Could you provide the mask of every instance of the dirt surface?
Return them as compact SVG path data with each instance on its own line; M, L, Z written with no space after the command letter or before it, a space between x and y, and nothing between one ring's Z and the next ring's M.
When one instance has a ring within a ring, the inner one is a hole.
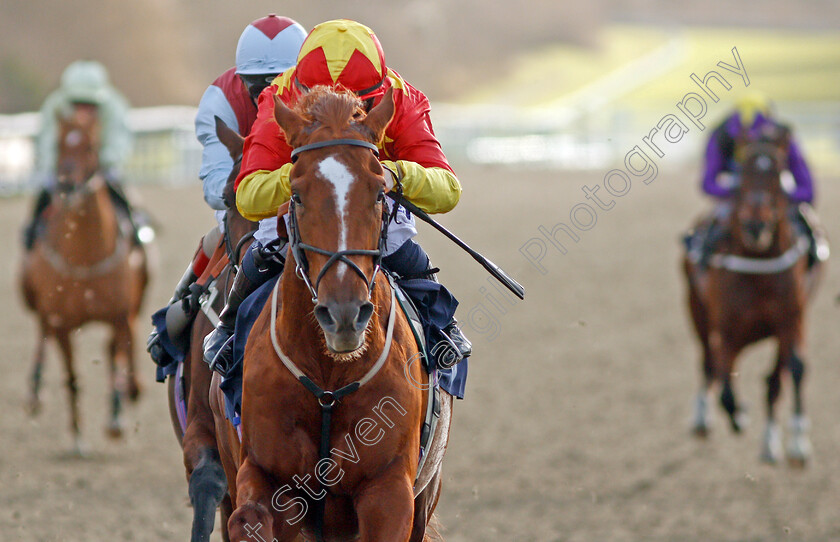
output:
M737 384L752 413L753 425L741 436L732 435L718 410L710 439L695 441L688 432L691 405L699 380L698 348L690 331L678 267L678 234L704 206L694 185L696 175L661 174L650 186L639 182L608 211L598 211L598 222L562 255L548 243L543 275L518 252L522 245L559 221L569 223L569 210L585 200L580 186L600 184L602 175L460 167L465 190L463 201L443 222L517 278L529 289L526 302L504 303L479 266L425 226L419 237L441 271L441 279L461 301L460 316L476 347L465 401L457 403L439 513L448 541L824 541L840 539L839 491L840 449L840 372L836 366L838 308L832 300L840 288L840 265L830 269L811 311L806 399L813 426L814 461L803 471L763 465L757 460L763 423L764 374L770 369L772 345L758 345L741 359ZM50 350L45 376L45 412L30 419L22 408L35 337L34 321L23 309L15 280L20 258L17 234L31 203L27 199L0 200L4 263L0 267L0 341L0 410L0 541L57 541L188 540L191 513L180 452L170 425L164 386L154 383L152 362L137 348L146 394L127 414L128 437L121 444L108 441L104 434L107 401L103 330L95 328L78 333L85 437L93 451L91 459L71 459L66 396L56 350ZM145 341L149 313L166 302L200 235L213 224L197 187L172 189L147 187L138 191L144 204L162 224L155 249L156 268L137 339ZM832 237L840 240L840 221L828 211L840 206L840 186L822 178L820 209ZM791 401L786 387L780 409L785 428ZM483 309L486 318L467 323Z

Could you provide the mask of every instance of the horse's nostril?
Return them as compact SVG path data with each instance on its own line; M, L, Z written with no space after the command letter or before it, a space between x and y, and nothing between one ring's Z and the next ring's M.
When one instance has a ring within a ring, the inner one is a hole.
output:
M356 329L359 330L364 329L367 325L374 311L374 305L370 302L365 302L360 306L358 315L356 321Z
M358 332L364 329L367 325L374 310L373 305L369 302L352 302L331 304L317 305L314 310L314 314L322 329L331 333Z
M327 306L318 304L315 308L314 312L316 319L322 328L329 331L334 331L336 327L336 323L331 314L330 310Z

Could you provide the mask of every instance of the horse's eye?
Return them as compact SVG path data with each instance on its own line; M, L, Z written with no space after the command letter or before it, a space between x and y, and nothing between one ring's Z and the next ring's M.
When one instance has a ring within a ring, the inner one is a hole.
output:
M291 197L291 198L293 202L296 206L302 206L302 202L299 194L297 193L293 193Z
M380 190L377 196L377 203L381 203L384 202L385 198L385 194L384 190Z

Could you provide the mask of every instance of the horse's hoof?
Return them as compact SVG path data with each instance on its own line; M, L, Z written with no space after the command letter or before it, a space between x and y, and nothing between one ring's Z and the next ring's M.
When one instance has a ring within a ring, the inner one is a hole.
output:
M230 540L256 540L260 539L271 540L273 531L273 519L264 505L250 501L239 507L231 516L228 521L228 532Z
M779 461L779 456L772 452L768 450L763 450L760 456L760 460L764 463L768 465L777 465Z
M807 457L794 457L788 456L787 460L789 468L798 469L804 469L807 465L808 461Z
M806 438L801 438L799 439L794 439L790 444L787 451L787 458L789 466L793 468L804 468L806 465L811 455L811 446L810 441Z
M708 426L701 425L697 425L692 428L692 434L696 437L702 439L707 439L709 435L709 430Z
M77 436L74 440L74 444L71 450L69 455L74 458L83 459L87 459L90 455L90 451L89 446L85 443L86 442Z
M127 391L128 397L131 402L137 402L140 397L142 393L142 389L140 385L135 381L131 381L128 385L128 389Z
M123 435L123 431L121 423L116 421L112 421L106 428L106 435L110 438L116 440L121 439Z
M779 427L777 423L773 421L768 421L764 431L762 447L760 457L763 462L774 465L778 463L782 456L782 435Z
M740 434L748 427L750 423L750 419L748 414L742 410L738 410L735 414L731 416L731 426L734 433Z

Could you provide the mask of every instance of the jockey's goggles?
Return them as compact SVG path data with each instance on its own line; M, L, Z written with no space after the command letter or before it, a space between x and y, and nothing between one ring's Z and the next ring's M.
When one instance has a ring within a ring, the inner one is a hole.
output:
M255 101L258 99L260 93L271 84L278 74L239 74L239 76L246 88L251 98Z

